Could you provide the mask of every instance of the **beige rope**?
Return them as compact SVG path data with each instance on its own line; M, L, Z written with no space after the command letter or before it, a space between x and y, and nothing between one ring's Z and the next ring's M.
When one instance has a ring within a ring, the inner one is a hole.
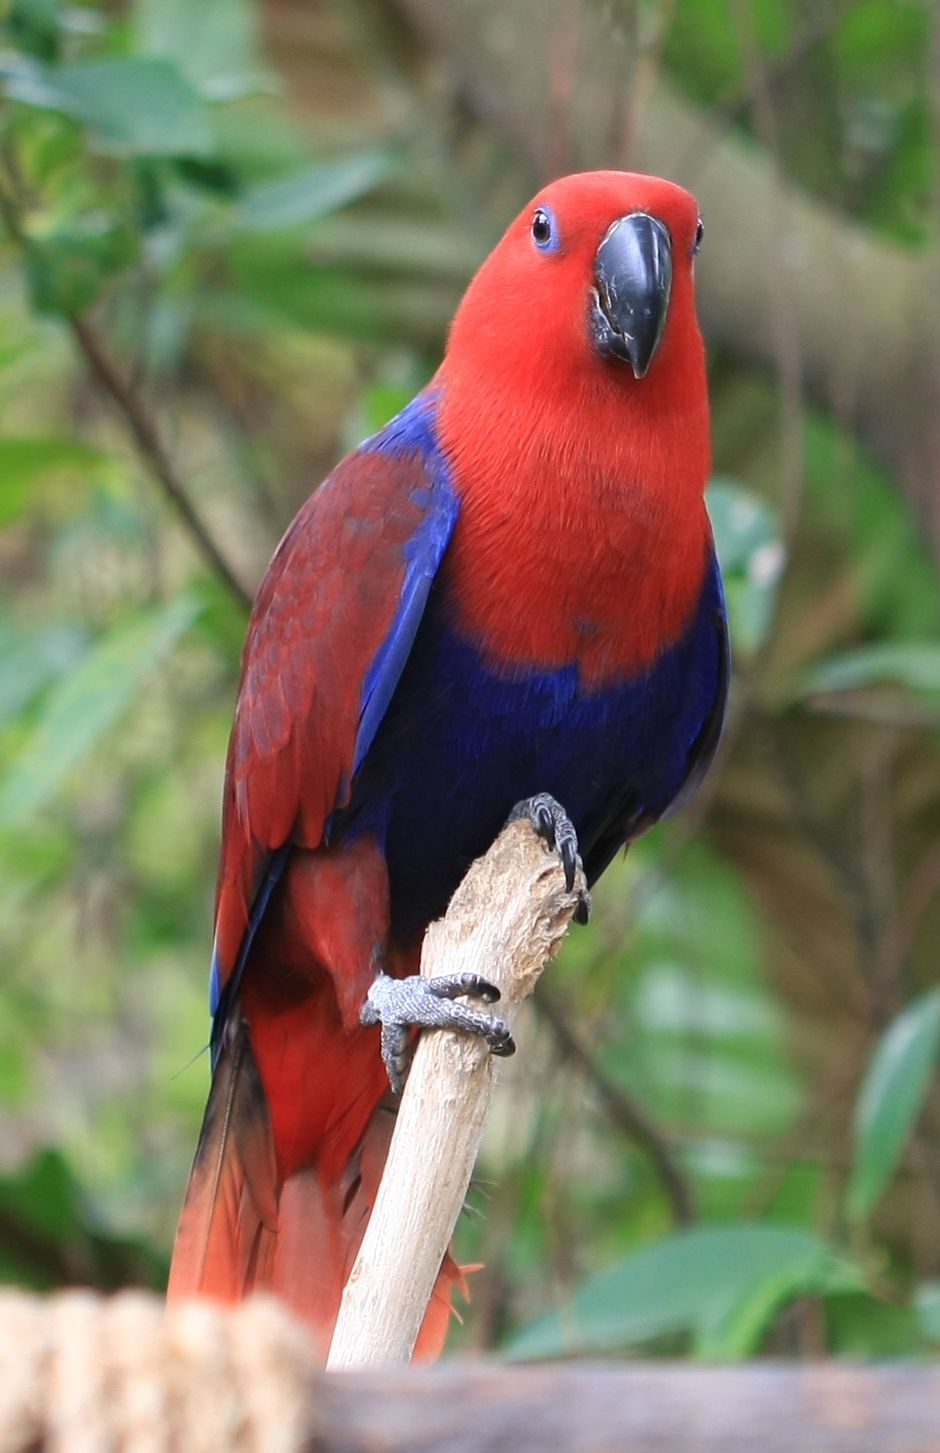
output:
M161 1299L140 1292L126 1292L106 1300L84 1291L66 1292L45 1301L17 1291L0 1292L0 1453L211 1453L287 1453L301 1448L310 1425L307 1388L314 1359L305 1333L274 1300L259 1297L232 1309L192 1301L166 1309Z

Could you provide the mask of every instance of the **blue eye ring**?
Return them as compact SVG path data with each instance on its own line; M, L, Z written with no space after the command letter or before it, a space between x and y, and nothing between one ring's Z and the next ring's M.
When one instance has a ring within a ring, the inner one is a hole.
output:
M533 241L537 249L542 252L551 252L556 250L560 245L555 217L551 209L541 204L534 210L530 230Z

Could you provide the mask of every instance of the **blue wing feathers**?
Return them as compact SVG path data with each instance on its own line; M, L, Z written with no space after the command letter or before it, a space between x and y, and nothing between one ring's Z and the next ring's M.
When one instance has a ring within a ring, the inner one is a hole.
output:
M397 611L390 630L369 668L364 679L353 771L358 770L368 752L403 671L425 609L431 585L453 531L459 510L458 498L452 486L446 463L433 435L433 399L420 396L366 446L393 457L418 451L426 466L428 486L412 491L411 500L423 510L421 522L404 549L406 567Z
M229 1000L236 994L256 932L275 888L282 875L289 853L290 844L286 844L268 857L266 864L265 875L253 901L250 919L233 972L224 985L216 947L214 945L210 973L210 1012L214 1020L212 1044L213 1056L217 1054L219 1046L217 1030L221 1028L224 1017L218 1013L224 995Z

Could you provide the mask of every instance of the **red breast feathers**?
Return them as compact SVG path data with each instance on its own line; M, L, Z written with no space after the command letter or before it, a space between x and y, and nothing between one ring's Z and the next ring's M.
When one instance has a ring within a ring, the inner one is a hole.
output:
M454 320L439 375L441 440L461 496L461 513L447 562L459 627L503 669L577 665L584 684L596 686L645 670L682 633L699 597L710 535L702 497L711 464L704 352L695 312L693 270L701 226L695 198L673 183L644 175L606 171L568 176L543 189L518 216L474 277Z

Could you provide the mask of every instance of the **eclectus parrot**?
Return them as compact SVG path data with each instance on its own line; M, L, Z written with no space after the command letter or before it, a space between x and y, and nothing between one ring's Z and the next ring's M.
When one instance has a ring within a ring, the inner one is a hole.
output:
M569 176L545 187L519 215L474 277L454 318L444 358L434 378L397 417L343 460L303 506L278 547L253 606L227 763L212 972L212 1087L175 1245L169 1292L236 1300L256 1289L272 1289L306 1319L325 1353L345 1280L370 1213L394 1116L389 1084L401 1081L401 1024L455 1025L483 1033L496 1053L512 1053L512 1040L496 1016L455 1001L463 993L495 999L486 982L414 985L423 933L513 812L526 814L562 855L570 885L577 846L592 884L615 854L692 792L713 758L724 714L729 666L722 587L703 496L710 465L705 359L694 306L693 268L703 229L694 198L675 184L644 175L608 171ZM447 1258L420 1338L419 1356L441 1348L458 1268Z

